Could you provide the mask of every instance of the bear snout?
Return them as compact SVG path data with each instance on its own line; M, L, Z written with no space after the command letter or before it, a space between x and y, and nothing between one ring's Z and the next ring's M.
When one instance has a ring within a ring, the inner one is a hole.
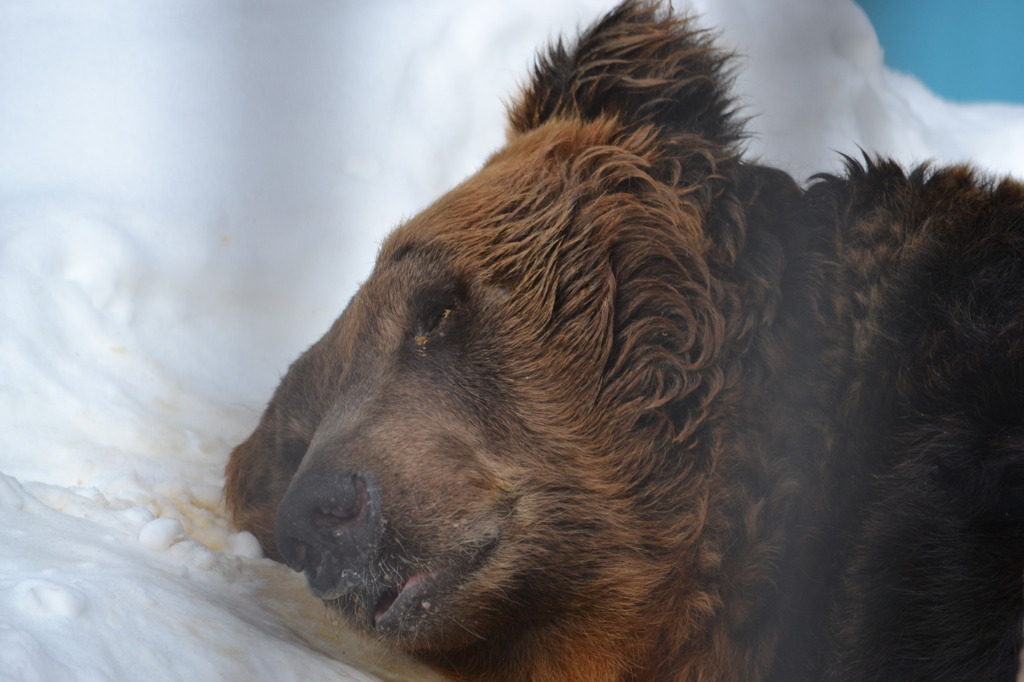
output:
M354 587L345 583L358 574L362 574L374 559L382 528L379 495L376 484L369 474L360 472L350 473L323 467L309 469L293 481L278 511L275 527L275 541L278 549L289 567L298 572L304 572L313 593L321 599L335 599Z

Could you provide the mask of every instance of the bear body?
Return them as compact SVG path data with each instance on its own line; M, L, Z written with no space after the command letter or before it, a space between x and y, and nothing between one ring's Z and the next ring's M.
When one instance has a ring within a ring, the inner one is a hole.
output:
M252 435L233 452L227 470L227 500L237 526L255 533L267 554L305 573L312 591L351 625L459 680L1011 680L1016 673L1024 602L1024 185L985 178L964 167L905 171L886 159L849 160L845 175L819 177L804 190L785 174L741 159L742 132L729 97L728 59L705 33L654 4L629 1L583 32L573 46L552 46L510 111L508 142L479 172L393 232L382 246L374 271L333 327L289 368Z

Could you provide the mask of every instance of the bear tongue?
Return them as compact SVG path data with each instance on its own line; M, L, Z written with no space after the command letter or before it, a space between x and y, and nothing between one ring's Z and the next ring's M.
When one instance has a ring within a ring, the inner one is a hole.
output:
M413 573L402 583L386 589L381 595L376 606L374 617L374 624L375 626L401 596L405 592L432 575L430 572Z

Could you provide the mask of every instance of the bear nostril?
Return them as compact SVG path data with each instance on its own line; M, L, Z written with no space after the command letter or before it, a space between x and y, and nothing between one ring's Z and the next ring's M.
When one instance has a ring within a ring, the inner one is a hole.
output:
M315 570L319 569L322 563L322 556L320 552L311 546L306 546L305 561L305 566L306 570Z
M313 510L312 519L314 525L324 528L330 528L343 525L355 518L358 514L358 510L346 510L335 507L330 508Z
M281 542L279 549L288 566L294 571L299 572L304 571L307 566L311 564L310 552L313 551L309 545L302 541L294 538L289 538Z
M290 538L283 542L282 553L289 568L296 572L303 572L309 570L316 571L321 565L323 558L322 554L314 547L298 539Z
M364 516L365 509L368 502L368 493L365 481L356 473L351 479L354 492L353 498L348 505L327 505L316 508L312 511L311 520L314 526L329 530L340 528Z

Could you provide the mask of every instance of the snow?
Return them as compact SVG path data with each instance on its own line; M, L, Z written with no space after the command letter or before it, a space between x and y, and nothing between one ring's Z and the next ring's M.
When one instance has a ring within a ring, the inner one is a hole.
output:
M429 679L425 670L343 630L307 592L301 577L262 557L253 536L235 532L225 518L221 489L228 452L249 433L287 363L326 329L370 267L384 232L472 171L503 141L503 105L526 74L536 47L609 9L610 0L533 0L504 4L459 0L379 3L161 0L0 0L0 497L0 681ZM973 160L992 172L1024 175L1024 106L954 104L940 100L909 76L888 71L868 19L850 0L701 0L693 5L741 56L737 87L753 124L748 154L799 175L837 168L838 152L879 151L907 162Z

